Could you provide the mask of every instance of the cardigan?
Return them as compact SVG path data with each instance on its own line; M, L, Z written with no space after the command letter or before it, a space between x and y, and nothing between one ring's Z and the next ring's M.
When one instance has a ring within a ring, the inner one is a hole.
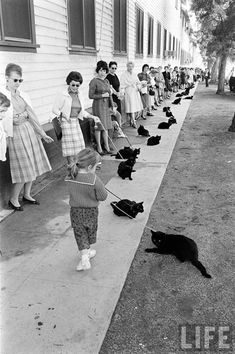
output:
M52 110L53 114L52 119L57 116L58 117L59 117L61 113L68 120L69 120L71 111L72 102L72 98L69 93L67 89L62 92L63 93L58 93L55 100ZM78 89L78 97L80 101L81 105L81 110L79 114L78 113L78 118L83 121L83 117L88 118L91 116L84 108L83 99L80 91Z
M67 185L70 197L69 203L71 207L81 207L85 208L98 207L99 201L103 201L107 198L108 194L103 183L97 175L92 173L78 173L75 179L66 178L65 181Z

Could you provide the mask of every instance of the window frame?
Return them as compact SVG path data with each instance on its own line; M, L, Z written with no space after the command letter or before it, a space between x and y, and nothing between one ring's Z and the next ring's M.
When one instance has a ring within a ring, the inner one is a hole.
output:
M0 1L0 51L7 51L28 52L36 52L36 48L37 48L41 47L36 42L35 19L34 12L34 5L33 0L28 0L28 6L29 10L28 13L30 28L30 40L23 39L15 37L13 37L12 41L10 38L6 39L5 40L4 33L4 21L2 21L3 15L2 7L2 3L1 0Z
M129 0L124 0L125 2L126 21L125 23L126 29L125 34L126 32L125 43L125 51L122 50L122 43L123 45L122 38L122 19L121 2L122 0L118 0L120 4L119 9L120 7L119 20L120 39L119 48L120 46L120 50L115 49L115 31L113 31L113 53L114 55L125 56L127 55L127 37L128 39L127 30L127 1ZM115 15L114 8L115 10L114 3L116 0L113 0L113 29L115 29L114 23Z
M164 26L163 31L163 58L167 57L166 56L165 51L167 51L167 36L168 32L166 28Z
M135 52L135 56L138 57L143 57L144 51L144 12L142 8L137 5L136 4L135 11L136 9L135 15L136 13L136 40L135 47L136 45ZM142 17L142 33L140 26L137 26L137 18L138 10L140 15L141 15L140 18ZM138 38L138 47L137 44L137 34L139 35L140 33L140 38ZM141 51L137 52L137 48L138 50L140 47Z
M149 13L148 16L148 41L147 56L149 57L153 57L153 45L154 29L154 20L153 15L152 17Z
M70 15L70 11L69 0L67 0L67 15L68 35L68 39L69 45L68 49L70 54L85 54L96 55L97 51L96 34L96 2L97 1L93 0L94 6L94 48L90 47L83 46L77 45L73 45L71 42L71 30ZM81 0L83 1L83 14L82 12L83 20L83 31L84 35L83 36L83 43L85 43L85 33L84 10L84 6L85 0Z

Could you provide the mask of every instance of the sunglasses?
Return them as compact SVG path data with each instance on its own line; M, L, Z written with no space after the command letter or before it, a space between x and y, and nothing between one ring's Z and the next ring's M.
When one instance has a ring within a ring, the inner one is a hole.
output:
M79 84L71 84L72 87L76 87L74 86L78 87L81 85Z
M16 84L17 82L22 83L23 81L23 79L13 79L13 80Z
M110 68L116 70L118 68L116 67L112 67Z

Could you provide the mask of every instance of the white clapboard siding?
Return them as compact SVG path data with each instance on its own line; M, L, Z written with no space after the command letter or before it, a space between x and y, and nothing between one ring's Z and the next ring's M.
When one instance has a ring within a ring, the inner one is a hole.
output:
M73 70L81 72L83 79L81 90L86 108L90 107L93 101L88 98L89 83L94 76L97 61L102 59L106 61L115 60L118 64L117 76L121 76L122 72L126 70L126 60L133 60L135 64L135 72L140 72L144 62L154 66L159 65L165 66L169 61L172 65L179 65L179 60L173 59L156 58L157 36L157 20L162 24L161 43L161 54L163 49L163 36L164 28L174 36L180 41L181 49L191 52L191 46L188 36L182 29L182 20L180 16L180 6L176 9L174 0L127 0L127 56L113 55L114 34L113 29L113 0L95 0L96 55L82 54L69 54L69 42L67 8L67 0L34 0L36 42L39 46L36 53L20 52L0 52L0 80L3 85L5 81L4 72L7 63L14 62L22 65L24 82L21 88L29 93L36 113L41 123L46 123L50 120L51 109L56 95L66 87L65 80L69 72ZM143 57L136 57L135 51L136 47L136 5L142 8L144 12L144 52ZM153 48L153 57L147 57L148 33L148 17L149 13L154 18Z

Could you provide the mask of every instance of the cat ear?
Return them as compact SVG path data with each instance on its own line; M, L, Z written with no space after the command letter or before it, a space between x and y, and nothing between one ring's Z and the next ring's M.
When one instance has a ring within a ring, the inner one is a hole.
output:
M144 202L140 202L139 204L143 205Z

